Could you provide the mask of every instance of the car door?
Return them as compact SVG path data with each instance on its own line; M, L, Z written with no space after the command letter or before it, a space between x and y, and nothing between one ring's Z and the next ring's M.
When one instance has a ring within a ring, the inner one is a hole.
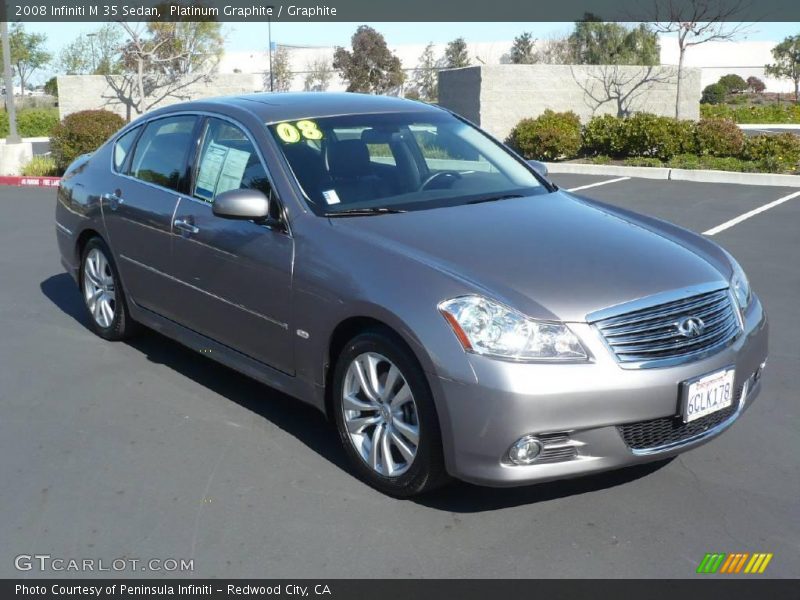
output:
M196 136L195 129L199 118L194 115L177 115L157 119L121 136L115 144L113 155L113 189L105 190L102 195L102 207L105 225L121 276L130 297L139 305L173 318L175 305L171 301L177 284L170 278L172 218L181 190L186 189L188 178L188 155Z
M270 366L289 374L294 374L292 339L289 332L293 242L287 228L280 221L281 212L262 159L253 142L240 125L221 118L207 118L202 141L196 158L190 193L180 199L174 216L173 265L175 276L185 284L181 293L181 321L191 328ZM275 219L269 224L221 218L214 215L212 209L215 196L224 191L240 188L258 189L271 199Z

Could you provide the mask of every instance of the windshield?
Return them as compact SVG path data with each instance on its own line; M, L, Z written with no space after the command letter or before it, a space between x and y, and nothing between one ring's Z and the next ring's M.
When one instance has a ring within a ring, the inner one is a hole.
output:
M268 127L287 159L314 212L321 215L360 214L418 210L541 194L549 191L526 166L501 146L474 127L446 113L393 113L338 116L272 123Z

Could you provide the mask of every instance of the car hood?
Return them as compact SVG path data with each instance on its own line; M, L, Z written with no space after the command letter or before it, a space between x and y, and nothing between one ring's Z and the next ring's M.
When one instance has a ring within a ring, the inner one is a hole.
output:
M584 321L591 312L655 294L712 282L727 283L721 273L698 253L667 234L565 192L555 192L546 195L388 215L330 219L335 228L368 242L406 255L474 286L476 291L512 305L536 318ZM413 271L403 275L413 287Z

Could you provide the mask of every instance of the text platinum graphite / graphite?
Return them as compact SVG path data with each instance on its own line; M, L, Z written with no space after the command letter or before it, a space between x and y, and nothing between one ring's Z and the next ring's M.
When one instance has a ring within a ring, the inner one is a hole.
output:
M215 17L220 16L245 18L258 17L272 17L277 15L274 6L253 5L249 6L235 6L227 5L221 7L170 5L170 16L189 17ZM288 5L286 9L286 16L311 18L323 16L336 16L337 12L336 8L325 5L305 6Z

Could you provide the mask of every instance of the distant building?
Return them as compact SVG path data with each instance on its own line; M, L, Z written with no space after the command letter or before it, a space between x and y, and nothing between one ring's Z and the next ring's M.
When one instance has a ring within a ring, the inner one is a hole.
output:
M716 82L723 74L736 73L743 77L756 76L764 81L769 92L793 92L792 82L788 80L779 80L765 76L764 65L772 61L771 49L779 42L765 41L749 41L727 42L723 41L708 43L690 48L686 55L685 66L701 68L701 87ZM305 77L313 63L322 59L332 64L334 47L285 46L289 52L291 69L295 74L291 90L303 90ZM269 58L266 48L262 50L227 52L223 57L219 67L220 73L268 73ZM506 63L512 40L492 42L468 43L468 50L473 65L490 65ZM404 69L412 74L427 44L404 44L389 47L400 57ZM678 48L675 38L661 36L661 63L665 65L676 65L678 61ZM329 91L342 91L347 85L335 74L329 86ZM445 44L436 44L434 52L437 57L443 56Z

